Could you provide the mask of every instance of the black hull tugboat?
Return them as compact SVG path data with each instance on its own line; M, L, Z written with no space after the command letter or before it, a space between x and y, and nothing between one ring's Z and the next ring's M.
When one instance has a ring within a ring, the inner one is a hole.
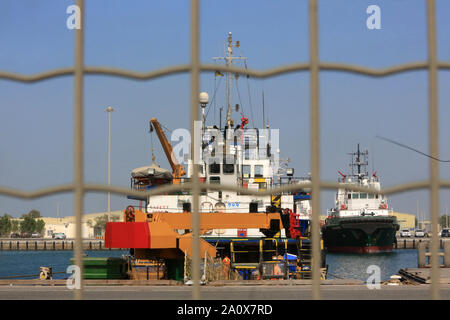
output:
M322 235L327 252L358 253L364 253L385 252L392 251L396 239L395 235L399 225L396 218L389 209L386 196L378 194L347 190L340 188L336 194L335 203L335 207L328 212L328 217L325 224L322 228ZM341 177L338 182L346 185L351 184L360 187L370 187L380 191L381 185L375 171L370 178L367 172L368 160L368 151L361 152L358 144L357 152L351 153L352 157L352 162L350 165L352 174L348 177L339 171Z

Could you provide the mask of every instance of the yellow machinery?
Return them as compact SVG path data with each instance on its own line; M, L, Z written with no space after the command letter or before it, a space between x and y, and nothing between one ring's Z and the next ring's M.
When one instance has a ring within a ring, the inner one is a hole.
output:
M231 267L240 272L244 279L254 279L256 273L258 279L286 279L290 278L303 279L311 279L312 275L312 269L311 242L310 238L289 239L273 238L265 238L255 239L239 238L230 240ZM321 278L325 279L327 269L323 250L322 246L322 257Z
M173 172L173 184L180 184L180 178L186 174L186 173L182 165L178 163L177 159L173 153L173 148L172 146L166 137L162 129L160 124L156 118L152 118L150 121L151 128L155 130L162 147L169 162Z

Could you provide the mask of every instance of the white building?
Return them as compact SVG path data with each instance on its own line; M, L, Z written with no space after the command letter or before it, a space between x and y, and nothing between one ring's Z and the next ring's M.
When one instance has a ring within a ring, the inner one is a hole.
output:
M64 233L66 236L66 238L75 238L76 229L74 216L68 216L60 218L48 217L42 217L37 219L41 219L45 222L45 226L43 234L43 238L52 238L52 234L57 233ZM100 213L84 214L82 218L82 238L95 238L96 234L95 233L94 227L96 223L95 219L109 213L105 212ZM121 221L123 215L123 211L112 211L111 216L118 220L116 221Z

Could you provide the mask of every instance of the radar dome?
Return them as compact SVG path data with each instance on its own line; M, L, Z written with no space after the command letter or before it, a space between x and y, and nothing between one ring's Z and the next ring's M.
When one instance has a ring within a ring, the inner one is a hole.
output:
M199 99L201 104L208 104L209 100L209 97L208 93L204 92L201 92L199 95Z

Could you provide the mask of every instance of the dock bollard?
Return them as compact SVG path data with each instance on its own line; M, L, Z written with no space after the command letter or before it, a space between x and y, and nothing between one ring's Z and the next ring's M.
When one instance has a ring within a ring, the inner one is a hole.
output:
M443 241L444 256L443 261L444 259L444 267L446 268L450 268L450 243L449 241L445 241L444 243Z
M418 256L417 254L418 260L418 268L424 268L426 264L426 251L427 243L423 242L419 242L417 250L418 250Z
M40 279L43 280L52 280L52 267L40 267Z

